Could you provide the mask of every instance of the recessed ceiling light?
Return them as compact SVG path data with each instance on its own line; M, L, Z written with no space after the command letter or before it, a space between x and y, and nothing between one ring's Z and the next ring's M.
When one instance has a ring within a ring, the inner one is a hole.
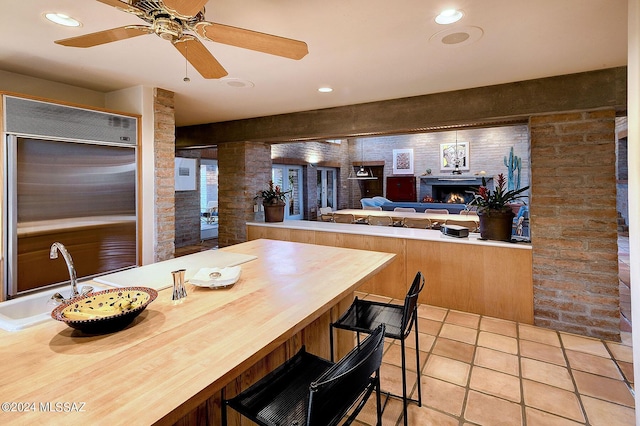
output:
M318 88L318 91L322 93L329 93L333 91L334 90L330 87L322 87Z
M469 39L470 38L470 34L466 32L455 32L457 33L452 33L445 36L441 39L441 42L445 44L451 45L456 44L463 43Z
M248 80L243 79L239 78L234 78L226 77L219 80L224 83L228 86L234 88L252 88L256 85L254 83Z
M446 9L441 12L435 19L436 23L445 25L454 23L460 20L463 16L463 12L459 10L453 9Z
M432 43L438 43L442 46L453 47L459 47L468 45L477 41L485 34L481 28L472 26L465 26L463 27L451 27L445 30L439 32L430 37L429 41Z
M47 13L43 16L48 20L57 24L69 27L77 27L81 26L81 23L75 19L67 15L60 13Z

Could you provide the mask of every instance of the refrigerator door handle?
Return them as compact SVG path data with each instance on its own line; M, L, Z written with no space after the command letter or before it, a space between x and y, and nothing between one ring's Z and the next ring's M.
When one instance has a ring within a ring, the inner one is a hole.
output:
M8 292L7 299L18 294L17 273L17 204L17 172L16 167L10 166L16 164L17 160L17 146L18 138L14 135L7 135L6 146L6 161L4 166L5 180L7 187L4 191L5 197L5 212L6 234L3 240L6 266L6 273L4 277L4 282L8 284L6 289Z

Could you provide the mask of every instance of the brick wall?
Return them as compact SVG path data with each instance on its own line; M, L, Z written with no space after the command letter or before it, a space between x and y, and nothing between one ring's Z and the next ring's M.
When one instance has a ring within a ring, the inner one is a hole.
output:
M174 173L175 129L174 106L174 93L163 89L154 88L154 144L155 162L154 166L155 176L155 198L156 246L154 251L156 262L173 258L174 252L175 228L175 184Z
M360 208L361 186L359 181L348 179L351 164L366 161L384 162L384 176L391 176L393 171L393 149L405 149L410 148L414 150L414 174L419 177L428 168L432 169L432 174L436 175L440 174L440 161L439 154L440 144L455 141L456 131L444 132L359 138L345 140L340 144L317 142L292 143L272 145L272 157L276 163L279 158L299 159L306 163L321 164L326 163L339 164L338 208ZM470 170L463 174L473 174L484 170L489 176L507 172L502 160L509 152L510 148L514 146L514 154L522 158L521 186L529 186L529 142L528 125L491 128L459 130L457 134L459 141L467 141L470 145ZM315 169L307 167L305 173L308 193L306 218L316 219ZM419 178L415 192L419 194Z
M338 169L337 196L338 206L334 209L348 208L350 199L348 178L349 172L349 141L345 139L339 143L319 142L302 142L271 145L271 156L273 164L303 164L303 180L306 192L304 219L313 220L317 219L317 196L316 192L317 184L317 167L334 167Z
M246 241L246 222L254 220L254 197L259 190L266 189L271 176L271 148L269 144L252 142L221 143L218 149L219 186L218 198L219 202L219 234L218 241L220 248Z
M615 111L599 110L535 116L530 118L531 158L531 173L533 177L530 202L531 232L533 251L534 310L536 325L612 340L619 340L619 307L617 253L615 156Z
M196 170L196 190L184 191L175 191L175 248L198 244L201 240L200 235L200 172L199 161L197 161ZM199 160L201 151L199 150L188 149L186 150L178 150L175 156L187 158L194 158Z
M504 157L509 155L510 149L514 147L514 154L522 159L521 187L528 186L530 177L528 125L513 126L440 132L374 137L356 139L351 148L351 158L357 162L364 157L364 161L384 161L384 177L393 175L393 149L413 149L414 161L414 175L419 176L425 174L426 170L430 168L433 175L450 174L450 171L440 171L440 144L455 142L457 132L457 141L469 143L469 171L463 171L463 175L472 175L484 170L489 177L502 173L506 174L507 170L503 163ZM360 192L356 185L354 189L352 208L360 208L359 197ZM420 194L419 179L416 179L416 194ZM360 142L364 142L364 156L361 150Z

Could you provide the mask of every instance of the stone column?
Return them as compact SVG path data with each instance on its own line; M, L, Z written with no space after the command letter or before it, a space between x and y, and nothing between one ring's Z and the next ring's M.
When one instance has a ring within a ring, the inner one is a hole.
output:
M154 118L155 188L155 221L156 238L155 257L156 262L173 258L175 250L174 244L175 238L175 180L174 176L175 136L174 93L160 88L154 88ZM143 218L143 220L152 220L152 218Z
M615 110L605 109L534 116L530 118L531 146L531 170L532 180L530 204L531 230L533 253L534 313L536 325L616 341L620 341L617 245L615 154Z
M221 143L218 147L219 193L219 230L218 243L221 248L246 241L246 222L254 220L254 198L257 192L266 188L271 177L271 148L269 144L258 142L234 142L230 143Z

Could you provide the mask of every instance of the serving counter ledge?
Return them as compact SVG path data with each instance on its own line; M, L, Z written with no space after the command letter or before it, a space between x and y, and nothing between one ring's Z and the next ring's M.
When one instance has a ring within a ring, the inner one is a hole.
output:
M3 402L15 402L14 410L0 412L0 424L219 424L219 391L224 387L231 396L259 378L291 356L304 344L310 352L329 358L329 323L351 304L354 290L391 263L394 254L337 248L280 241L255 240L220 250L257 257L243 264L240 280L230 289L214 290L187 285L188 298L173 302L171 289L161 290L156 300L124 330L110 334L87 336L53 320L16 333L1 332L0 362L4 366L0 389ZM353 344L352 336L339 336L338 357L345 353ZM231 417L229 425L239 424L239 418ZM137 281L130 285L143 286L149 283ZM61 412L54 412L56 403L60 403ZM204 259L200 267L209 267Z
M390 266L370 280L361 290L367 292L402 300L406 294L416 272L421 271L426 279L425 291L420 293L419 302L447 308L510 320L533 324L533 281L531 244L481 240L478 233L465 238L444 236L440 231L420 229L313 221L291 221L276 223L255 222L246 224L248 240L263 238L387 252L397 254Z
M381 226L358 224L347 224L317 221L295 220L280 222L251 222L247 223L248 226L257 227L264 227L297 230L304 230L322 232L338 232L344 234L366 235L372 236L398 238L427 241L435 241L459 244L467 244L509 248L531 250L531 244L522 242L513 243L504 241L486 240L482 240L479 233L470 233L468 237L462 238L452 237L444 235L438 230L409 228L390 226Z

